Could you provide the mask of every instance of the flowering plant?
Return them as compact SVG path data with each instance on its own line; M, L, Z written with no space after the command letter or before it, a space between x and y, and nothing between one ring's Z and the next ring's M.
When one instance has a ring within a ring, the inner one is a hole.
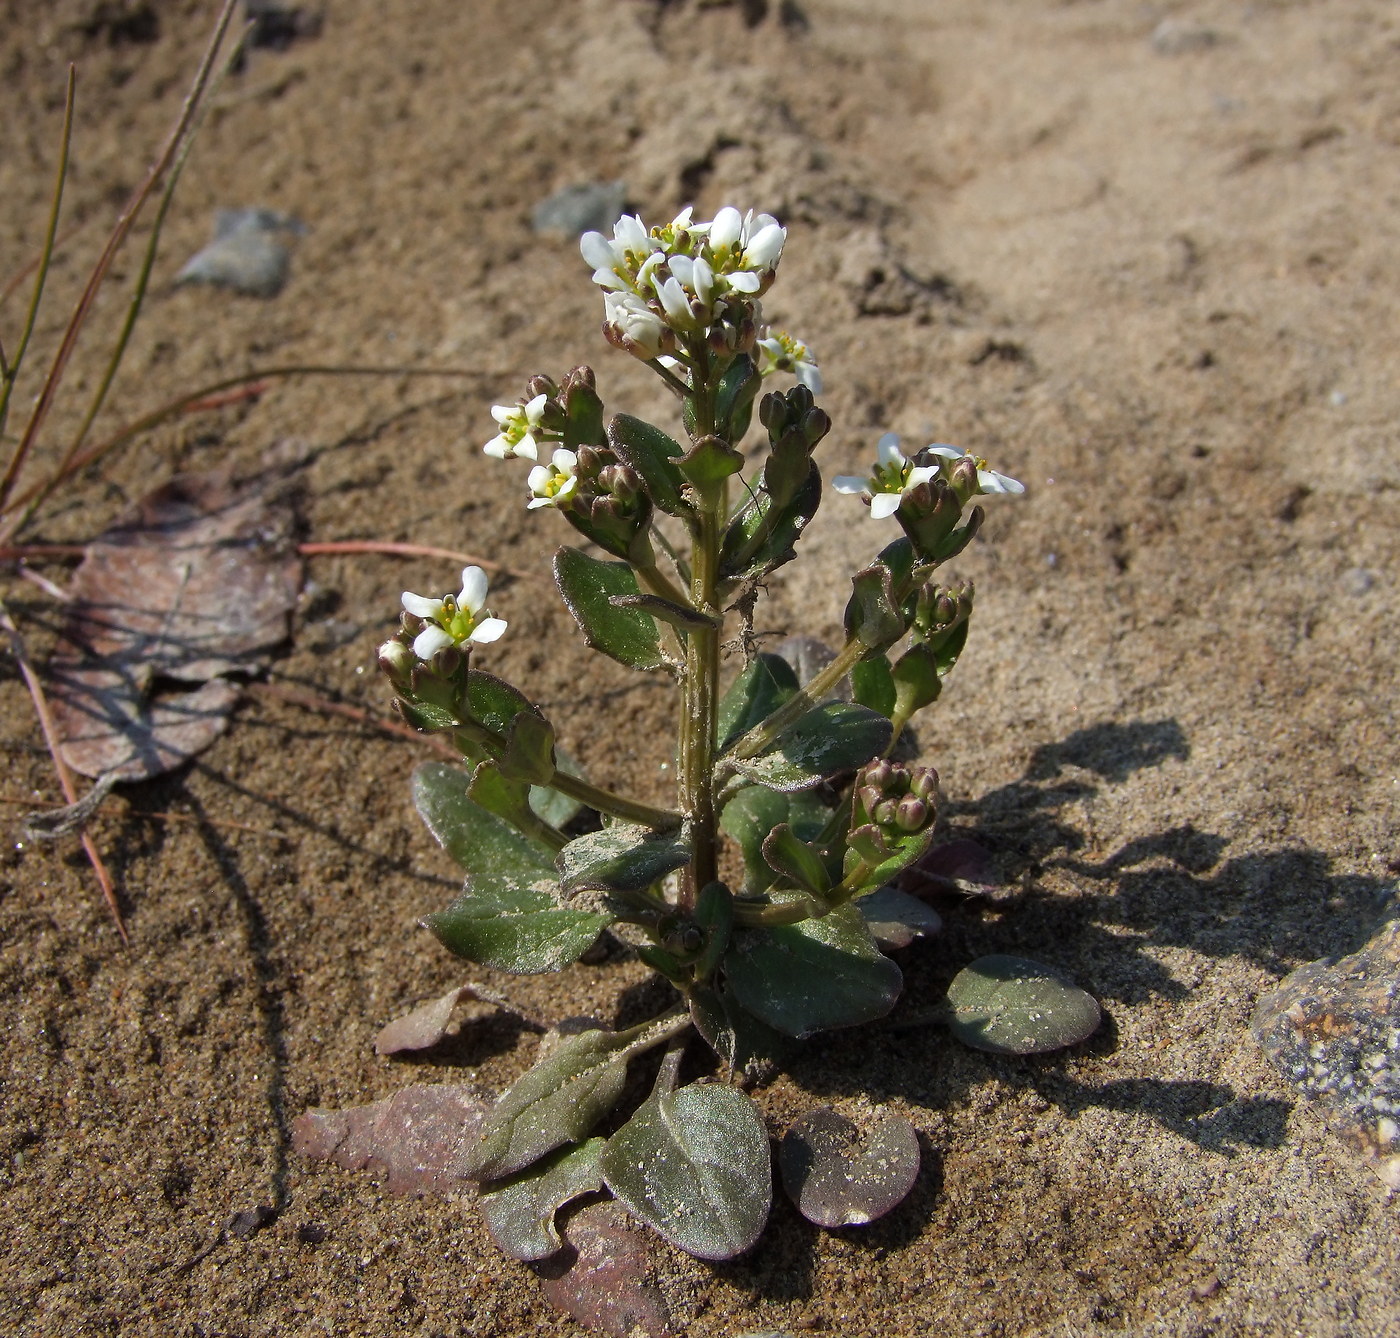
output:
M899 997L902 974L870 928L909 911L889 908L891 880L930 848L938 802L935 772L893 760L896 744L914 714L937 699L965 644L973 588L939 584L937 569L964 549L983 522L982 495L1022 492L1021 485L957 449L937 444L906 458L887 435L870 478L836 479L899 533L853 577L842 646L804 682L787 659L750 650L752 608L770 573L790 560L823 495L814 452L831 425L814 398L822 382L806 344L765 327L760 302L774 280L788 234L772 217L724 208L707 224L684 212L660 228L629 216L580 244L604 297L606 339L649 365L679 399L685 441L628 414L606 415L590 368L531 379L518 405L492 409L500 430L485 453L530 460L528 507L554 510L604 557L567 545L553 559L557 589L590 646L639 671L668 674L679 687L678 787L674 807L657 807L593 786L557 750L555 725L515 687L476 666L473 648L507 630L485 607L485 575L468 567L457 597L403 596L403 627L379 652L405 719L452 738L471 771L429 765L414 779L419 812L468 871L464 894L424 922L453 954L509 972L558 971L609 929L674 987L675 1005L654 1020L618 1032L595 1026L558 1037L490 1113L469 1159L496 1239L522 1258L558 1248L551 1219L562 1202L603 1186L670 1240L702 1258L728 1258L753 1244L768 1214L771 1179L767 1134L752 1100L723 1081L677 1085L681 1047L698 1034L731 1072L758 1071L789 1041L883 1017ZM619 1125L628 1061L666 1046L653 1094ZM745 665L720 693L726 614L740 622ZM740 446L756 409L765 442L760 469L746 479ZM963 1029L972 1043L1002 1049L986 1019ZM743 876L721 877L726 836ZM798 384L762 394L768 378L787 374ZM591 829L579 822L580 805L599 816Z

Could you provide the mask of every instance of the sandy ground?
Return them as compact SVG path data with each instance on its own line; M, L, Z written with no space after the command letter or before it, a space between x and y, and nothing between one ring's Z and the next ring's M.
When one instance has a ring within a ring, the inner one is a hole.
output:
M753 1255L716 1268L658 1248L677 1327L702 1336L773 1328L840 1334L1382 1335L1400 1325L1396 1204L1265 1062L1246 1032L1252 1001L1295 964L1359 945L1393 884L1400 803L1395 685L1400 303L1400 21L1381 0L1149 4L1128 0L820 0L742 6L634 0L330 0L321 37L259 54L224 86L183 181L109 426L224 375L267 364L419 364L468 370L455 380L297 378L246 404L159 428L47 508L28 538L80 542L168 474L227 461L252 472L271 447L302 455L307 535L414 540L465 549L531 573L492 592L512 628L488 662L537 694L596 779L662 798L670 693L587 656L545 578L564 526L523 511L518 472L481 456L491 403L515 398L526 374L593 362L611 409L666 413L644 373L596 335L602 308L571 242L532 237L530 209L558 186L620 177L648 220L731 202L775 211L792 229L772 315L814 345L829 383L827 472L855 472L882 430L971 447L1028 484L1028 498L999 508L958 568L980 586L972 644L920 740L943 777L952 826L982 838L1024 894L1005 908L951 907L945 937L903 953L909 1015L980 951L1021 951L1065 966L1103 1001L1108 1025L1081 1053L1031 1062L977 1055L933 1034L874 1027L817 1041L760 1099L775 1132L817 1102L889 1104L919 1128L929 1169L901 1209L866 1232L820 1233L782 1203ZM306 1107L378 1098L415 1079L507 1082L530 1061L530 1034L486 1022L418 1065L376 1059L370 1038L395 1012L464 978L414 921L451 898L455 873L410 812L405 783L419 747L255 696L226 735L186 771L128 790L93 830L123 885L132 948L121 949L78 851L4 842L0 923L4 1029L0 1226L0 1330L27 1335L577 1334L459 1205L384 1196L368 1177L303 1163L289 1151L288 1122ZM50 349L83 269L177 108L211 15L207 4L0 3L0 272L14 271L39 244L68 59L81 64L66 242L37 342ZM271 679L381 712L387 696L368 663L404 589L445 589L455 572L439 562L315 558L293 639ZM286 210L309 225L284 294L268 302L169 283L218 205ZM760 630L836 632L847 574L889 537L847 500L831 497L759 612ZM6 800L54 799L58 792L21 684L7 661L0 678ZM509 984L539 1013L613 1015L640 969L617 961ZM31 584L8 580L6 599L42 656L56 606ZM70 385L92 387L120 302L104 300ZM267 1202L277 1219L244 1241L222 1234L231 1215ZM76 426L75 396L54 414L47 451ZM0 313L7 339L23 313L16 297Z

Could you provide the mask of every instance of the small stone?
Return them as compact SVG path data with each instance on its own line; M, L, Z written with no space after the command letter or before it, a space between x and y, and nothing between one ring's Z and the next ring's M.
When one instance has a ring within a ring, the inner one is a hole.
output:
M532 215L532 225L536 233L554 234L576 239L587 232L609 230L622 213L627 201L627 187L621 180L604 183L583 183L564 187L536 205Z
M1207 49L1219 44L1220 34L1213 29L1190 24L1177 19L1166 18L1159 23L1151 35L1150 44L1157 54L1174 56Z
M1326 958L1299 967L1256 1004L1250 1030L1270 1061L1308 1096L1318 1102L1334 1132L1367 1162L1389 1188L1400 1192L1400 903L1392 903L1392 916L1360 951L1340 959Z
M307 228L295 218L263 208L217 210L213 241L189 260L176 276L175 283L205 283L228 288L245 295L267 298L275 297L285 285L290 265L290 237L304 235Z
M1360 596L1369 592L1375 583L1375 573L1365 568L1356 567L1349 569L1342 574L1339 581L1340 587L1344 593L1353 596Z

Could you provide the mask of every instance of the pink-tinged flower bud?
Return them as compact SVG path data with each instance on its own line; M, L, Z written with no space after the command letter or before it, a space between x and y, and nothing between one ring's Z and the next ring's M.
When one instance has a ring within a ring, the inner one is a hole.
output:
M911 793L899 801L894 818L894 825L904 832L912 834L921 830L927 825L930 817L929 806Z
M938 773L932 768L919 767L913 770L910 781L910 794L931 806L935 804L937 799L939 782Z
M542 394L550 398L554 397L559 390L553 379L544 374L536 374L529 379L526 384L526 401L531 400Z
M871 812L871 816L875 823L882 827L891 826L895 822L897 811L897 801L891 798L880 800Z

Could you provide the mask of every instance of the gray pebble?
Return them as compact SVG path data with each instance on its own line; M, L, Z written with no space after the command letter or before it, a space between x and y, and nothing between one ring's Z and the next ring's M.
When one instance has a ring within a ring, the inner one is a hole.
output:
M290 265L290 238L306 234L306 226L292 217L262 208L220 209L216 214L214 240L185 264L176 277L176 283L206 283L229 288L246 295L268 298L276 296L285 285Z
M1173 56L1206 49L1219 44L1220 36L1216 30L1165 17L1155 28L1150 39L1151 48L1158 54Z
M1364 595L1374 586L1376 577L1374 572L1364 568L1357 567L1349 569L1342 574L1339 581L1340 587L1344 593L1354 596Z
M535 233L551 233L574 239L589 231L609 231L622 213L627 201L627 190L624 181L578 184L563 188L538 204L531 215Z

